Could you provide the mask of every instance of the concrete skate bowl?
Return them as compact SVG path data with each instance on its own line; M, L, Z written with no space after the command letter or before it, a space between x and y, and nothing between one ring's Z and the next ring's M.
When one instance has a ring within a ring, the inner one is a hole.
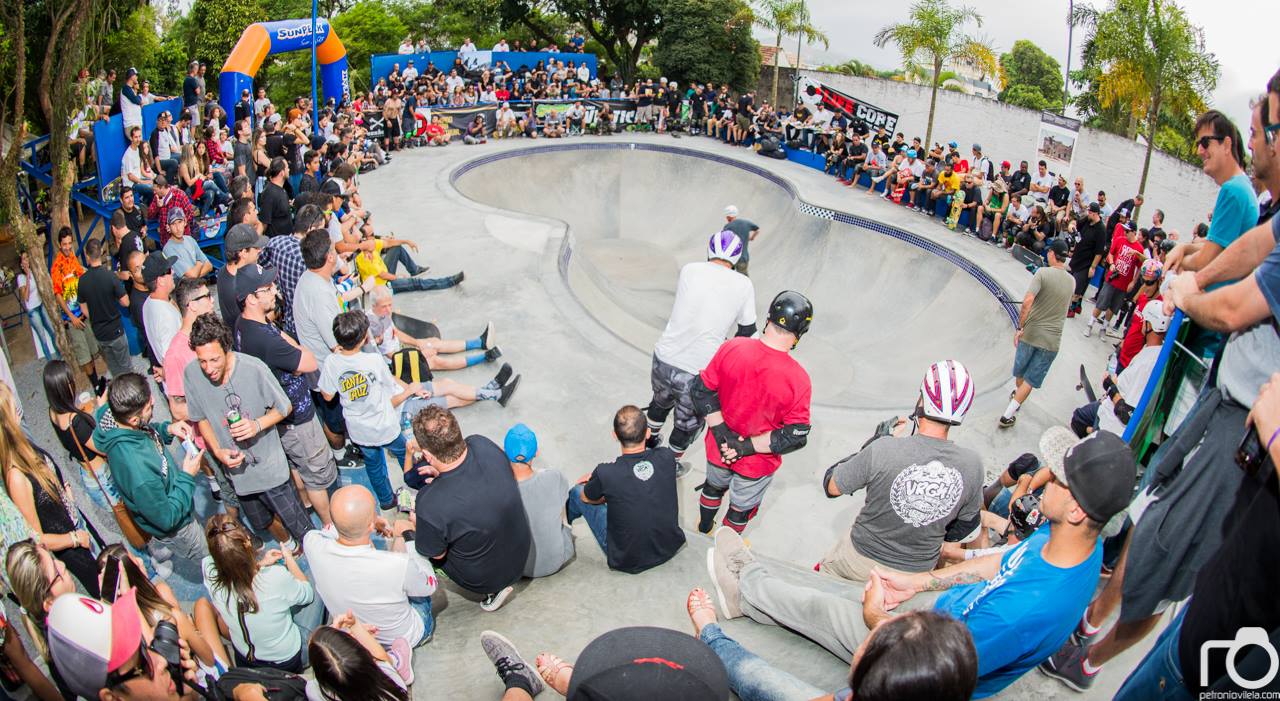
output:
M816 404L863 409L900 409L914 394L928 364L947 357L962 360L974 377L980 394L996 390L1007 380L1013 353L1011 338L1017 313L1006 292L974 263L927 239L870 219L807 204L786 180L758 165L689 149L621 142L522 148L498 153L462 164L451 173L451 182L461 194L483 205L563 222L567 226L557 262L561 275L578 302L606 329L648 356L669 316L680 266L704 258L707 239L723 225L722 208L733 203L762 230L751 246L751 273L761 320L771 298L782 289L800 290L815 303L813 326L794 353L812 377Z

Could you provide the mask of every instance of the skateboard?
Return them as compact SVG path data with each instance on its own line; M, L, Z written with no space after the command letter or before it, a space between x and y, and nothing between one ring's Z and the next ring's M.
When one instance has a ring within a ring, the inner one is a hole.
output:
M952 196L952 204L946 222L947 229L955 230L960 214L963 210L963 206L965 202L965 194L963 190L958 190Z
M397 329L406 334L414 338L422 339L429 338L440 338L440 332L437 326L433 323L424 321L393 312L392 317L392 322Z
M1097 401L1096 395L1087 374L1085 366L1081 363L1079 370L1080 381L1076 388L1078 390L1083 390L1087 398L1090 403Z
M1044 264L1042 256L1018 244L1014 244L1010 250L1012 256L1017 260L1025 265L1030 272L1033 272Z

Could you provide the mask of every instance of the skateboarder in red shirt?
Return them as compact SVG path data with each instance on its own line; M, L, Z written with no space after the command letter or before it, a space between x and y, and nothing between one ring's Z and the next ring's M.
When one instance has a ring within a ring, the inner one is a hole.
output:
M692 395L696 412L706 417L709 430L706 437L707 467L700 500L700 532L710 533L725 492L729 494L729 508L722 523L740 533L757 512L765 491L782 462L782 456L805 446L810 429L811 382L807 373L790 354L812 321L812 304L800 293L785 290L773 299L761 338L733 338L723 344L693 384Z

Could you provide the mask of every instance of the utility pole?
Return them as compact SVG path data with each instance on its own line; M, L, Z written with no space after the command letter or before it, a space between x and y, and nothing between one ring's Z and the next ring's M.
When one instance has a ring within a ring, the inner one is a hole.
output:
M1066 59L1066 70L1064 76L1064 91L1061 113L1064 117L1069 99L1069 76L1071 67L1073 30L1074 0L1069 0L1068 27L1068 43Z

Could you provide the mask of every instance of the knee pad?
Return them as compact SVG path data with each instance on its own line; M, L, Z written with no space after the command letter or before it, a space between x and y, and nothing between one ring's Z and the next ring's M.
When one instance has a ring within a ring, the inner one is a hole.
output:
M661 407L651 402L644 410L649 424L650 428L656 427L660 428L667 418L674 407Z
M745 528L747 524L758 512L759 507L758 505L748 510L744 511L731 506L728 510L723 523L737 532L741 533Z
M700 427L692 431L677 427L670 434L668 443L672 450L678 453L682 453L687 450L697 436L701 429Z
M718 487L704 481L700 486L702 497L719 501L727 491L727 487Z

